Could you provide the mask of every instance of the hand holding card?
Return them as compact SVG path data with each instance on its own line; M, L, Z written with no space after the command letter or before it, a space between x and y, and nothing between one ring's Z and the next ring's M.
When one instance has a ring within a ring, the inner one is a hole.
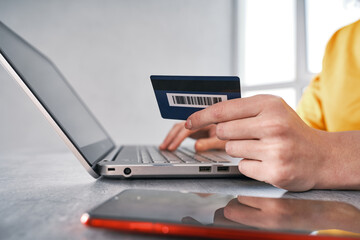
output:
M238 77L234 76L175 76L153 75L150 76L160 111L162 117L166 119L173 119L186 120L191 114L214 104L228 100L241 97L240 88L240 81Z

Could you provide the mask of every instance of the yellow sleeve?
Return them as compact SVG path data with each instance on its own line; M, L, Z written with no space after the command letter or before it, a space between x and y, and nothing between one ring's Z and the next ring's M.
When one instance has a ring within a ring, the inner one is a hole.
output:
M358 233L351 232L337 229L329 229L327 230L321 230L313 232L312 235L329 236L346 237L360 237L360 234Z
M313 78L311 82L304 92L300 101L297 107L297 112L304 122L310 126L314 128L322 130L326 130L322 106L322 103L320 95L320 82L321 78L320 74Z

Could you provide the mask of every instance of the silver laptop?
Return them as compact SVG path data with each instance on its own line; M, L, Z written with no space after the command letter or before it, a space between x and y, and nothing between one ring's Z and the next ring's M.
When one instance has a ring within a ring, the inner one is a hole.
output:
M144 178L177 177L221 177L240 176L238 166L239 159L232 158L220 151L212 151L197 153L187 148L180 148L175 152L161 151L155 146L116 146L110 137L89 110L56 67L50 60L2 23L0 21L0 62L27 94L65 142L89 173L96 178L100 176L123 178L129 178L133 177Z

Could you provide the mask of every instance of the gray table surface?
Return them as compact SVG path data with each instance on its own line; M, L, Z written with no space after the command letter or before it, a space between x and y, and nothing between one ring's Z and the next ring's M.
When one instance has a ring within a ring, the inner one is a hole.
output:
M360 191L348 191L316 190L300 193L287 192L264 183L248 179L173 179L141 180L118 180L102 178L95 180L88 174L73 155L69 152L41 154L20 154L4 156L0 156L0 181L1 185L0 192L0 239L129 239L162 239L156 236L143 236L100 229L93 229L83 226L80 222L80 218L83 213L125 189L134 188L169 190L183 190L208 193L215 192L238 195L273 197L281 197L311 199L344 201L360 208Z

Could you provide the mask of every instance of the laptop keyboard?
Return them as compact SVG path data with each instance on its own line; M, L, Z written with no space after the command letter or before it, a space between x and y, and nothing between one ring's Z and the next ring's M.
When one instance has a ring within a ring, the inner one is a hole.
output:
M230 161L220 154L215 151L206 152L202 153L197 153L189 149L185 148L180 148L177 150L172 152L168 151L163 151L154 146L128 146L123 148L117 156L117 160L118 160L124 163L136 163L153 164L151 163L160 164L184 164L219 163L229 163ZM137 159L133 158L137 155Z
M119 152L115 160L127 164L137 164L141 163L148 164L182 164L221 163L227 163L231 162L226 155L220 152L216 151L210 151L199 153L194 152L194 151L187 148L180 148L177 150L172 152L168 151L163 151L154 146L126 146ZM135 155L138 158L134 158Z

